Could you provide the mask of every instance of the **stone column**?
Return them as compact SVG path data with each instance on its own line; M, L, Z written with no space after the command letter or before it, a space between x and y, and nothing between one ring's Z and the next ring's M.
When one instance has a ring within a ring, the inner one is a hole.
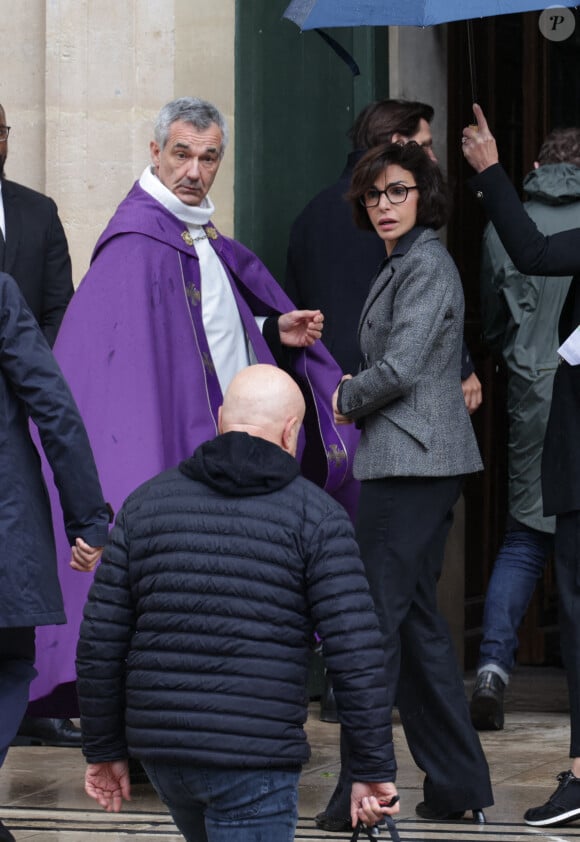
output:
M11 132L7 173L15 180L54 197L68 236L76 285L85 273L95 243L117 205L147 164L154 117L163 104L176 96L195 95L212 100L225 114L231 129L231 142L212 194L217 209L216 222L226 234L233 231L233 143L235 0L220 0L219 4L209 4L203 0L128 0L122 3L103 0L19 0L3 18L4 67L0 84L0 101L6 106Z

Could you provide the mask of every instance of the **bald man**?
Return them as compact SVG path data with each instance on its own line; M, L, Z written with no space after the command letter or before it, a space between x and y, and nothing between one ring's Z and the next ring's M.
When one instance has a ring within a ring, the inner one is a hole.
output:
M263 838L280 842L293 837L297 819L297 788L300 769L310 756L305 733L309 647L314 627L320 632L333 678L341 723L349 738L354 757L351 819L372 824L399 807L387 805L395 795L395 766L380 633L350 520L341 506L302 475L295 457L305 406L300 389L286 373L270 365L252 365L233 377L219 412L219 435L198 447L191 458L139 487L123 504L89 595L76 656L84 753L88 762L84 789L107 811L117 811L130 795L128 756L139 759L186 840L247 842Z

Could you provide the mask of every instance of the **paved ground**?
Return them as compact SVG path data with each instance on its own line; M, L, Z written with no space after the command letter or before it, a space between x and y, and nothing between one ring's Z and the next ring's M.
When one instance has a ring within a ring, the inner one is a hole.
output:
M557 669L519 668L506 699L506 729L502 732L482 734L482 742L491 768L496 804L485 812L489 823L480 827L471 823L435 824L419 820L414 813L415 804L421 800L421 774L410 758L400 725L395 722L395 738L399 767L398 785L401 796L401 812L397 824L402 842L485 842L532 840L580 840L580 823L550 830L529 828L521 822L525 808L543 803L556 785L555 776L568 767L568 720L564 673ZM78 749L12 748L0 775L0 816L19 841L41 842L125 842L130 839L146 842L177 842L181 838L152 789L146 785L135 786L130 808L115 817L102 812L84 795L82 785L84 762ZM304 842L324 839L349 840L349 834L324 834L315 829L313 816L324 807L334 787L338 770L338 726L318 721L318 703L312 702L308 727L313 757L302 775L300 790L300 819L295 838ZM466 683L468 692L472 683L469 676Z

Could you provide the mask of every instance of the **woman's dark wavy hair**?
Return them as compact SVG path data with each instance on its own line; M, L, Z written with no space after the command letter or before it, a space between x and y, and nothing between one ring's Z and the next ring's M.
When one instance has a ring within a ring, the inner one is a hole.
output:
M440 169L417 143L411 141L405 144L398 143L378 146L368 151L355 166L350 187L346 197L352 204L354 220L359 229L374 230L366 209L361 205L360 200L366 190L373 186L379 177L389 165L398 165L412 174L418 187L417 224L437 230L443 226L447 220L449 212L449 193Z

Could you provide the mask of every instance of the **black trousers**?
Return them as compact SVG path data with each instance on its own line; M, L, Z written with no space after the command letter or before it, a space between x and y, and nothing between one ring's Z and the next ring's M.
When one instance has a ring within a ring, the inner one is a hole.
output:
M477 733L472 726L462 676L447 625L437 606L437 583L441 573L446 540L452 521L452 511L461 491L462 477L436 478L396 477L362 482L356 526L357 537L383 635L390 704L398 707L409 748L417 766L425 772L424 799L432 807L444 813L486 807L493 803L488 766ZM341 780L327 809L333 816L345 813L348 776L341 770ZM348 747L342 738L341 751L347 753ZM343 771L349 763L343 756Z
M37 673L34 667L35 655L35 627L24 627L22 628L0 628L0 766L2 765L9 747L17 732L26 710L30 683Z
M561 653L566 672L569 693L571 734L570 739L570 757L580 757L580 511L574 511L557 516L555 540L555 568L559 599L559 617Z

